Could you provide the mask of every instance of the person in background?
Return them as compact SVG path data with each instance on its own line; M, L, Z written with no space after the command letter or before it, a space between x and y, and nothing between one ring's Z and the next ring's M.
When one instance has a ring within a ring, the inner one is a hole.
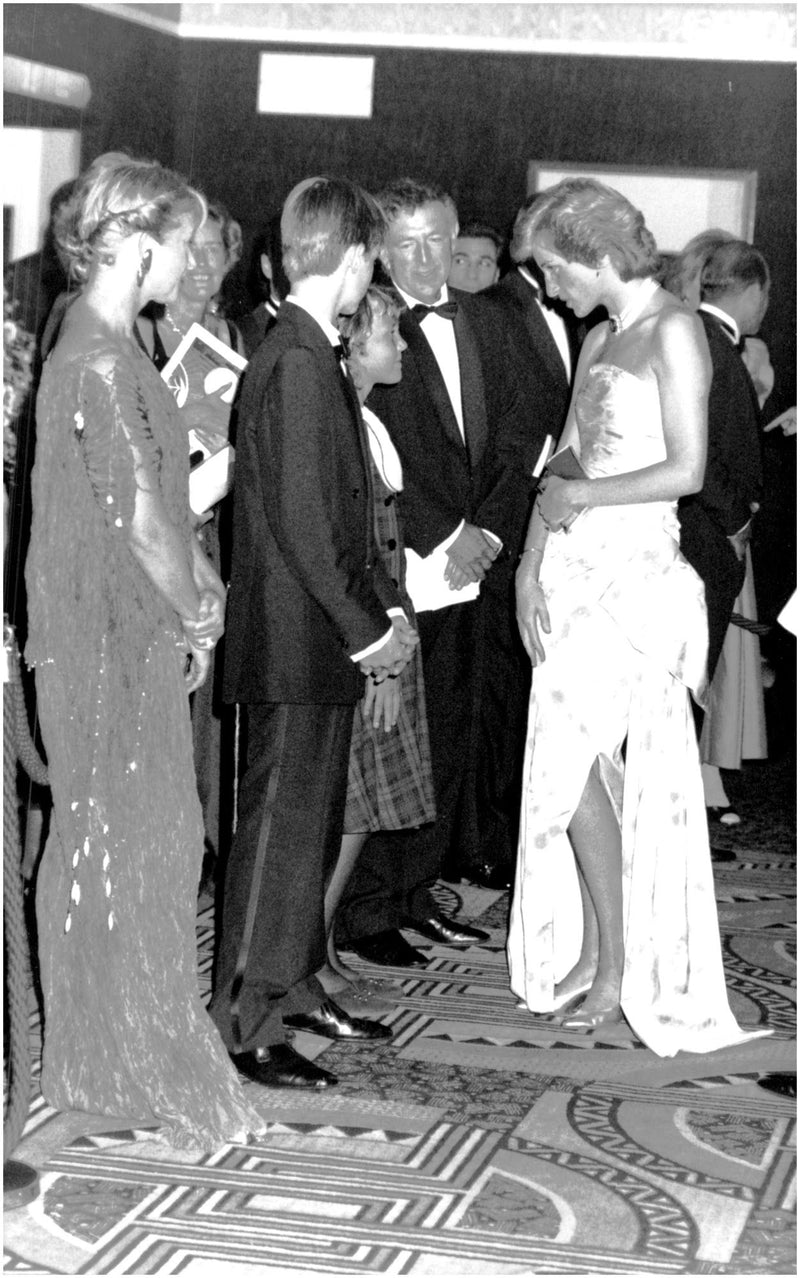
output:
M238 823L227 864L211 1012L242 1075L272 1085L320 1088L336 1083L335 1076L293 1050L286 1032L301 1028L328 1038L378 1041L392 1036L387 1026L348 1014L327 996L316 975L326 961L325 890L340 852L354 709L363 694L363 671L376 683L403 671L419 639L404 617L399 593L384 571L374 541L368 449L356 393L344 367L336 316L354 312L368 288L385 225L376 201L347 179L318 177L303 181L286 197L281 224L283 259L292 287L274 325L253 356L243 382L237 443L232 574L224 674L224 698L246 708L247 754L238 797Z
M193 769L188 693L201 685L224 624L225 589L193 536L188 503L188 453L173 397L134 340L134 319L145 304L175 302L205 204L179 176L154 163L113 156L94 163L59 216L56 234L82 289L64 316L58 340L45 365L38 401L31 546L27 565L30 623L26 660L35 667L38 710L52 790L53 815L36 887L39 963L44 1001L43 1096L53 1108L111 1115L130 1126L157 1124L171 1143L211 1150L265 1128L246 1101L236 1074L199 997L195 932L197 884L204 834Z
M252 292L261 298L255 308L237 321L244 343L246 354L250 358L274 323L281 303L289 291L289 284L282 266L282 254L280 238L280 213L269 220L256 237L251 258L250 279Z
M354 713L343 837L339 859L327 888L325 903L329 963L316 975L326 990L348 1012L387 1010L395 1005L384 997L394 991L388 983L360 977L338 954L334 935L335 916L342 892L370 832L419 827L436 819L421 659L416 651L398 679L367 682L365 697ZM413 606L405 588L405 549L402 530L402 467L386 428L364 402L375 384L395 385L402 377L402 356L406 346L397 324L404 305L393 289L372 284L354 315L340 317L340 330L349 347L348 364L361 405L370 451L376 541L387 573L396 583L406 619L415 625Z
M719 240L701 269L699 313L707 335L713 370L709 407L709 445L703 489L680 504L682 550L704 580L709 621L709 676L712 691L701 732L704 787L709 820L738 825L740 819L729 803L719 768L740 768L742 757L766 757L766 735L760 653L757 635L730 624L733 611L755 622L757 614L750 545L753 519L762 499L762 469L758 395L740 351L746 337L756 335L767 307L770 280L767 264L759 251L739 240ZM715 852L716 859L734 859L729 849Z
M447 281L450 286L472 293L481 292L496 283L500 276L500 260L505 248L505 239L493 226L477 221L467 221L460 229L453 246L452 259Z
M219 300L223 282L241 256L242 240L240 227L223 205L209 204L206 220L196 233L192 248L192 261L185 272L176 298L167 305L150 305L137 320L136 333L159 372L164 369L193 324L199 324L240 356L245 350L237 325L221 313ZM212 660L208 678L192 699L192 721L196 773L206 832L206 851L200 885L210 891L221 851L228 845L233 822L233 755L234 716L221 705L216 660ZM234 368L215 394L198 395L198 383L203 382L208 370L200 355L190 349L173 373L169 384L177 390L180 414L190 453L197 449L215 453L228 442L234 432L233 409L239 372ZM229 505L224 498L198 519L197 537L214 570L228 579L230 562Z
M541 194L532 210L531 245L551 295L560 297L582 318L601 305L610 317L590 331L581 352L573 398L561 444L575 451L571 478L554 468L540 488L516 578L520 627L534 667L518 867L508 941L511 988L533 1012L559 1012L564 1031L594 1032L625 1017L636 1035L657 1055L710 1050L748 1039L730 1012L726 992L690 691L702 701L706 685L707 629L702 582L680 553L677 500L702 488L711 366L700 320L656 283L657 247L639 212L618 192L590 178L566 179Z

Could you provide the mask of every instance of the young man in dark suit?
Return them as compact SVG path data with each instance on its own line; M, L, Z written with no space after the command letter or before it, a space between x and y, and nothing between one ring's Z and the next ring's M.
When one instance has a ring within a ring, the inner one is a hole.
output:
M399 503L407 549L409 591L414 602L420 633L437 810L437 822L417 830L374 835L367 842L340 908L338 929L342 942L377 963L414 965L421 958L397 929L410 926L429 940L455 943L486 939L486 933L442 916L430 891L447 862L463 863L472 851L463 844L474 837L475 741L479 722L482 627L480 585L504 558L516 555L527 515L531 483L522 463L524 426L500 308L478 295L449 290L446 285L458 223L452 199L440 189L404 178L378 195L389 224L381 261L409 308L400 317L400 331L406 343L402 381L394 387L375 387L367 403L387 427L403 464L404 486ZM486 661L502 661L502 654L486 653Z
M702 271L700 316L706 331L712 365L712 379L709 398L707 460L702 490L680 501L681 551L701 577L705 585L709 630L708 679L712 679L731 614L745 577L745 549L751 535L753 517L761 498L762 477L758 403L754 386L741 357L738 344L758 331L768 304L770 279L767 263L759 251L741 240L720 244L707 261Z
M417 641L374 546L370 469L357 396L343 363L335 316L354 311L368 286L384 227L380 210L368 194L344 179L316 178L301 183L287 198L281 223L284 263L292 288L270 332L255 353L244 378L237 439L232 576L227 623L224 697L247 707L247 761L239 792L238 824L227 867L212 1015L241 1073L264 1085L327 1086L336 1078L294 1051L286 1041L286 1029L301 1028L331 1038L379 1039L391 1036L387 1026L350 1016L327 999L314 974L325 962L324 890L340 848L353 712L363 686L362 670L384 677L403 668Z

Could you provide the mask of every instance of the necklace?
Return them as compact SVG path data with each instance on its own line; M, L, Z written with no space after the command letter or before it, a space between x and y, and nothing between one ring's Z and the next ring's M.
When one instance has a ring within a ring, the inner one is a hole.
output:
M632 299L619 315L610 315L609 321L612 334L618 334L631 325L642 313L651 299L661 286L654 280L650 278L643 281L641 286Z
M168 307L165 307L164 312L164 318L167 324L178 337L182 339L184 335L184 331L176 324L170 312Z

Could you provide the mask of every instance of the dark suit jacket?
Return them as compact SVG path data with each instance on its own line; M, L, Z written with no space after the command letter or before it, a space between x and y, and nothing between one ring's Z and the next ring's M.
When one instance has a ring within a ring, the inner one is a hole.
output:
M737 559L728 537L743 528L751 518L750 502L760 500L762 486L761 451L757 400L752 382L739 353L720 322L712 314L700 311L713 367L708 409L708 447L703 489L681 499L678 506L681 529L681 551L704 581L709 617L710 637L709 670L713 671L733 604L744 579L745 564Z
M400 316L400 331L409 348L403 355L403 379L396 386L376 386L366 401L388 428L403 463L404 487L401 500L406 544L424 558L465 520L493 532L504 542L504 554L516 553L528 508L531 482L525 467L527 427L513 363L509 358L509 339L501 307L481 296L450 289L459 307L454 323L459 359L466 444L462 438L438 364L415 316L408 310Z
M688 532L702 516L705 525L726 537L740 530L751 518L750 503L760 499L762 483L758 403L752 381L741 357L722 325L714 316L701 310L699 314L705 328L712 365L712 374L708 412L708 450L703 486L700 492L680 499L681 526Z
M277 317L262 303L250 313L240 318L236 322L242 336L246 357L250 359L275 323Z
M570 382L559 350L537 302L534 290L515 267L483 295L489 298L496 298L505 310L515 353L515 365L520 384L523 402L528 405L531 423L529 457L531 467L537 462L546 434L552 434L557 441L565 421L570 399ZM582 334L575 324L566 323L570 342L573 370L577 361Z
M381 563L374 543L372 494L366 440L355 390L343 377L331 345L318 324L301 308L288 302L251 361L243 380L237 440L232 568L225 642L224 698L228 701L339 704L356 702L363 679L349 655L376 643L390 628L386 608L403 606Z

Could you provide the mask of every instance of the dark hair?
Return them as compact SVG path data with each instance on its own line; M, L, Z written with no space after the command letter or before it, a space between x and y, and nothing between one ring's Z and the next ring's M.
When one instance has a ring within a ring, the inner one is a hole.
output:
M569 261L575 261L589 267L599 267L606 255L623 282L652 275L659 269L659 256L654 237L645 224L643 216L622 194L592 178L567 178L534 197L520 213L515 224L512 255L517 262L532 257L532 242L542 231L552 234L555 251Z
M458 213L452 197L442 188L435 184L422 182L415 179L405 177L394 180L379 191L376 197L387 220L391 222L401 213L413 212L428 203L441 203L447 207L453 217L455 233L458 233Z
M207 210L207 220L217 223L220 227L221 237L226 256L226 270L231 270L241 258L243 241L241 227L239 223L233 218L225 206L219 202L209 203Z
M759 250L743 241L734 240L719 244L705 261L700 278L700 292L702 300L712 301L729 293L739 294L755 283L763 289L770 285L770 272L766 260Z
M385 313L398 316L407 308L401 297L393 287L381 284L372 283L353 314L339 317L339 330L350 342L353 347L363 343L370 336L376 316Z
M82 283L87 280L93 263L101 257L112 256L115 245L132 234L146 232L160 242L185 213L194 212L200 222L207 207L202 196L187 185L183 177L153 161L137 160L117 151L98 157L79 178L73 195L57 212L54 219L54 235L71 276Z
M490 240L495 246L498 258L503 252L506 244L505 237L491 225L475 220L471 220L459 227L458 238L480 238Z
M692 237L680 252L671 256L666 262L663 272L663 286L669 291L683 300L687 300L687 291L694 281L698 281L707 259L718 246L736 238L730 233L718 228L710 228Z
M375 199L364 190L348 179L324 176L307 179L297 185L287 197L281 218L282 259L286 274L291 282L313 275L329 276L339 267L346 251L352 246L362 246L367 253L377 253L383 241L385 226L383 215Z
M280 225L281 213L275 213L257 233L253 243L248 280L250 289L257 298L267 298L272 291L282 301L290 291L290 284L283 268ZM272 274L272 289L264 276L261 266L261 256L269 257Z

